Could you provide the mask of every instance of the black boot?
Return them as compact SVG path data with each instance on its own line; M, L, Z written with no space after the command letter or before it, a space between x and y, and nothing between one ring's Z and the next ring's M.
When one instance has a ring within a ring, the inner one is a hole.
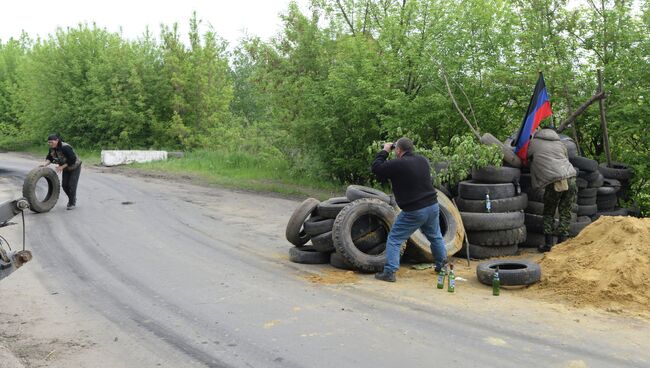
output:
M554 244L553 239L553 235L551 234L545 234L545 244L541 246L538 247L538 251L542 253L550 251Z
M395 282L396 280L395 273L393 272L384 270L384 271L376 273L375 276L376 279L389 282Z
M559 244L565 242L567 239L568 241L568 236L564 235L560 235L559 234L558 239L556 244Z

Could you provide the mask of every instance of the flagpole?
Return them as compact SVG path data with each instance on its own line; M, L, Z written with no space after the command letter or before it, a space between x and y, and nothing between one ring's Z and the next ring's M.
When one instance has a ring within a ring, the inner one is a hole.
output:
M611 155L609 144L608 131L607 124L605 116L605 108L603 99L600 99L599 102L601 127L603 131L603 143L606 154L608 167L611 167L612 164ZM604 93L602 73L602 69L597 69L599 88L599 92Z

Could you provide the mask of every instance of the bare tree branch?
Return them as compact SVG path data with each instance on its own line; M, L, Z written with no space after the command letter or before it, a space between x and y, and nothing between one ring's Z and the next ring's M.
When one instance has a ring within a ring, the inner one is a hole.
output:
M478 139L480 140L481 138L480 132L476 129L475 129L462 111L459 107L455 98L450 88L448 80L444 71L445 70L441 70L441 73L444 79L447 89L447 91L455 107L463 119L477 138Z
M352 23L340 1L341 0L336 0L337 4L346 22L349 26L353 36L356 36L356 34L353 23Z
M568 127L569 123L570 124L581 114L593 103L598 100L605 98L604 92L600 91L594 95L586 102L582 105L563 122L560 125L556 131L561 132Z

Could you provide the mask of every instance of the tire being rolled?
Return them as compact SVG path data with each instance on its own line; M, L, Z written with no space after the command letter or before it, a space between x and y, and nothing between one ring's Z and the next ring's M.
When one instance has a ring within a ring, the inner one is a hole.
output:
M369 272L376 272L382 270L385 263L385 252L375 255L371 255L363 252L354 244L351 232L354 224L358 219L365 215L370 215L379 219L386 230L391 228L395 220L396 216L395 210L388 204L378 199L372 198L365 198L357 200L346 206L340 211L335 220L332 232L333 240L335 249L346 259L359 270ZM403 252L405 246L405 242L401 247L401 252Z
M30 205L30 209L34 212L39 213L49 212L57 203L61 191L60 181L55 171L47 167L37 167L29 172L23 184L23 195L28 201ZM43 201L41 201L37 198L36 191L37 182L42 178L46 180L48 187L47 193Z

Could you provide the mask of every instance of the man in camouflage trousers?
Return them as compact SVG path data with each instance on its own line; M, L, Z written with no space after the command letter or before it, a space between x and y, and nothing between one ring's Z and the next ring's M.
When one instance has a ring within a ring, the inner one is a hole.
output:
M558 134L553 129L542 129L537 132L530 143L527 154L530 163L532 184L534 188L544 188L544 226L545 244L537 248L541 252L550 251L554 244L553 236L558 235L558 244L568 239L571 216L571 207L576 200L577 188L575 178L577 174L573 166L569 161L566 146L562 143ZM555 228L555 217L556 209L559 213L559 225Z

